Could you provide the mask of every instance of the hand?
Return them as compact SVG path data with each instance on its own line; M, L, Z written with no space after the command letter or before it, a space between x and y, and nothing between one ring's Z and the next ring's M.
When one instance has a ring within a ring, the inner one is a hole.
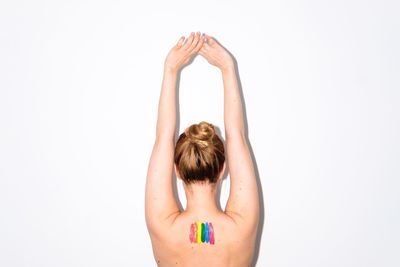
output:
M171 49L166 58L164 65L165 68L175 71L178 71L191 60L193 56L197 54L197 53L201 48L205 40L205 36L203 35L200 36L200 31L195 34L192 32L189 37L185 40L184 36L181 37L176 45Z
M206 40L200 50L199 53L201 55L211 64L217 67L222 71L231 67L234 67L234 61L230 53L219 44L218 44L216 40L209 36L205 34Z

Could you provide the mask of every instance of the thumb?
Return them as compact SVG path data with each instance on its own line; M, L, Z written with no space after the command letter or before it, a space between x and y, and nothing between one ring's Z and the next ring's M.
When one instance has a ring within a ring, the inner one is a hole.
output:
M210 46L212 46L216 44L216 41L210 36L206 34L205 34L207 42Z

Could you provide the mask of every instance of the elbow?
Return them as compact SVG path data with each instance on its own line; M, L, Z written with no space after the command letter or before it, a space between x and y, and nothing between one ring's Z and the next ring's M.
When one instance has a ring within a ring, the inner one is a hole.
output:
M237 130L233 131L226 131L225 133L225 137L227 143L228 141L229 140L242 141L243 143L247 143L247 136L244 130Z
M175 135L174 134L166 133L156 133L155 142L155 144L166 143L174 143L175 137Z

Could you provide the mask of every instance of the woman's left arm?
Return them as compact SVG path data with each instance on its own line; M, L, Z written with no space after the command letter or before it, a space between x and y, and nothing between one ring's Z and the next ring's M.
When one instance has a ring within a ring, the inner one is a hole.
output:
M198 33L193 33L185 40L182 36L176 45L170 51L164 63L164 72L158 110L158 114L156 130L156 138L150 159L147 176L145 198L145 208L146 222L150 230L161 222L172 222L180 212L177 202L174 196L172 179L173 175L174 157L174 140L176 125L176 89L177 77L180 70L201 48L205 38Z

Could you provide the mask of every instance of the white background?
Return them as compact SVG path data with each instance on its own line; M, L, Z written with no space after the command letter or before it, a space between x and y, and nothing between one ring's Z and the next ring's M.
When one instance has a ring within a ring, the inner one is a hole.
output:
M0 266L155 266L144 218L144 188L148 162L154 139L157 108L165 56L181 35L200 30L214 36L237 58L245 103L249 137L263 191L264 213L263 228L257 266L325 266L399 266L400 214L400 161L400 62L400 5L398 1L358 1L354 0L316 1L161 1L1 1L0 8ZM219 71L198 56L192 64L182 71L180 89L180 132L190 124L206 120L223 130L222 83ZM222 203L226 198L229 184L225 182L222 188Z

